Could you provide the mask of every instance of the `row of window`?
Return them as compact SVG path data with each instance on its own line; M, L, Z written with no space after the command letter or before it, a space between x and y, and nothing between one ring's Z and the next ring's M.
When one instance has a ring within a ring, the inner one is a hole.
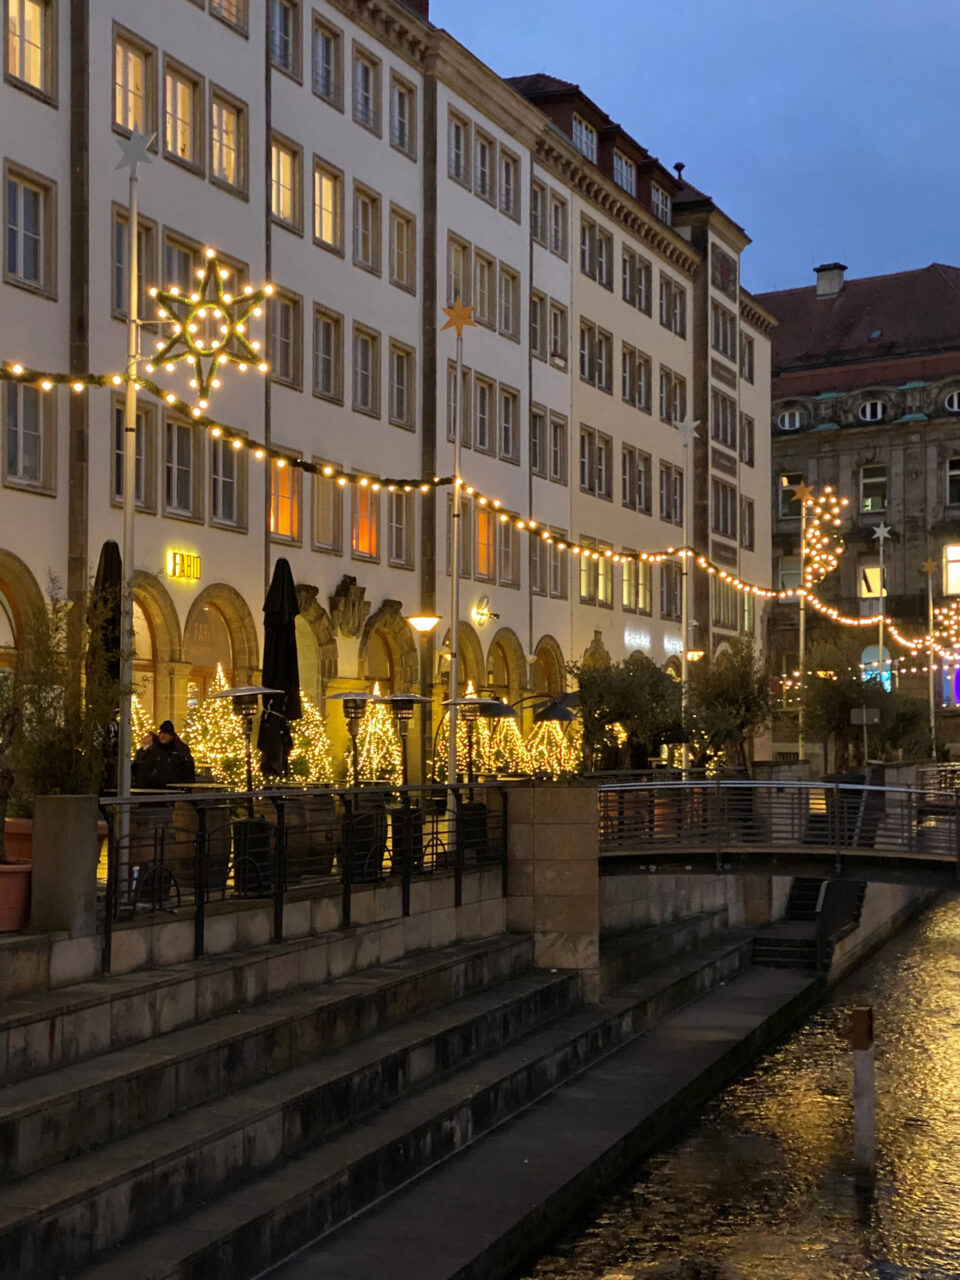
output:
M460 526L458 544L459 573L461 577L518 588L520 584L520 531L516 526L516 516L493 508L465 496L461 500ZM450 575L452 554L452 500L448 496L447 509L446 555L446 573Z
M739 329L738 321L735 313L715 301L711 301L711 343L712 349L733 362L737 362L739 354L739 368L740 376L749 383L753 383L755 375L755 348L753 338Z
M619 576L619 604L624 612L653 616L655 594L660 618L680 622L682 615L682 568L677 562L667 561L657 566L642 560L617 564L612 559L612 545L584 536L580 540L582 546L598 553L597 558L588 554L581 555L579 565L579 598L581 603L612 609L615 603L615 576ZM748 593L740 593L728 583L715 579L711 583L711 610L714 625L733 630L753 631L755 618L755 601ZM660 581L657 591L654 585L655 573Z
M521 167L519 157L497 142L487 133L452 108L448 114L448 175L450 179L469 190L513 220L519 221L521 216Z
M780 412L777 419L777 426L784 431L797 430L809 423L809 417L804 409L797 407ZM858 409L858 416L862 421L870 423L883 421L889 408L884 401L877 399L869 399L862 402ZM949 413L960 413L960 391L955 390L950 392L944 397L943 406Z
M582 273L610 291L614 289L614 263L615 243L613 235L587 216L582 216L580 230L580 269ZM651 314L652 300L652 268L650 262L624 244L621 259L621 289L623 300L646 314ZM659 283L659 316L661 325L682 337L686 337L687 317L686 290L670 277L661 272Z
M738 454L741 462L746 465L753 466L755 461L755 422L752 417L738 410L736 400L713 387L711 393L710 436L713 441Z
M572 120L572 142L579 152L594 164L598 164L598 130L578 113L574 113ZM633 197L637 197L637 171L635 163L620 150L615 148L613 158L613 180ZM651 187L651 210L661 220L670 226L672 219L672 202L667 192L654 182Z
M512 463L520 464L520 427L519 416L520 396L517 390L469 368L462 368L462 383L458 394L455 363L449 362L447 376L447 439L453 442L458 425L462 447L497 456ZM566 453L564 444L563 457L565 462Z
M458 300L468 305L472 302L474 307L473 319L489 328L498 329L501 334L515 340L520 339L520 275L516 270L479 249L472 249L469 243L451 234L448 238L447 283L447 301L449 306Z

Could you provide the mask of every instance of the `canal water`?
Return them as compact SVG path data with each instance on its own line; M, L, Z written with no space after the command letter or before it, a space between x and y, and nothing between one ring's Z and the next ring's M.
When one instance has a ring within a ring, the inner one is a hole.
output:
M643 1163L611 1194L593 1220L561 1240L527 1273L530 1280L863 1280L958 1280L960 1276L960 898L942 902L905 930L837 988L816 1016L713 1102L673 1146ZM878 1181L872 1200L857 1194L852 1177L852 1060L847 1036L851 1007L870 1003L875 1010L876 1046Z

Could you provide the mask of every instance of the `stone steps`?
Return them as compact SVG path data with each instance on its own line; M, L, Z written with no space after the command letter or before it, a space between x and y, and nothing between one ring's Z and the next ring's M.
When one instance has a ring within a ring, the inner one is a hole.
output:
M155 1209L155 1222L177 1222L106 1257L81 1274L93 1280L190 1280L202 1276L229 1276L233 1280L254 1276L503 1123L679 1007L740 972L748 960L749 940L737 936L682 958L597 1006L570 1012L545 1026L527 1030L516 1040L440 1079L427 1079L423 1087L375 1114L362 1125L338 1133L245 1186L228 1189L214 1201L188 1214L182 1195L174 1204L162 1180L158 1185L167 1202ZM0 1274L17 1276L24 1265L32 1280L77 1273L76 1241L92 1237L96 1253L104 1253L111 1228L109 1200L90 1200L83 1232L71 1231L61 1210L59 1232L53 1238L33 1219L16 1257L2 1255L3 1239L16 1237L9 1229L0 1194ZM244 1104L286 1085L280 1076L263 1088L250 1090L228 1102ZM327 1058L300 1073L302 1077L328 1070ZM226 1106L217 1104L194 1113L197 1119ZM202 1199L202 1193L193 1193L191 1203ZM127 1225L129 1236L139 1228Z
M678 954L706 944L727 926L727 908L723 907L683 919L636 929L626 933L603 937L600 946L600 972L601 990L607 992L628 984Z

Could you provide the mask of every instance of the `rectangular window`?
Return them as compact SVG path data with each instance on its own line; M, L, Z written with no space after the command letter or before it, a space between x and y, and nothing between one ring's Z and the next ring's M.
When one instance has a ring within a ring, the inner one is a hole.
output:
M486 379L478 376L475 381L474 444L477 449L486 452L493 452L494 446L491 430L490 419L493 396L493 385Z
M513 156L501 151L500 155L499 178L499 205L501 212L512 218L519 218L519 161Z
M589 160L596 164L597 156L597 141L598 137L597 130L580 116L574 112L572 127L572 137L574 146Z
M739 630L742 614L740 594L732 584L714 578L711 582L711 598L712 620L714 625L729 630Z
M531 187L531 199L530 214L531 236L535 242L544 246L547 242L547 202L546 189L542 183L534 181Z
M681 470L668 464L661 464L660 471L660 518L664 521L676 524L683 524L683 474Z
M558 539L565 542L566 536L564 532L553 530L553 540L547 544L549 564L549 592L552 598L566 599L568 595L568 552L558 545ZM536 543L538 539L530 539Z
M595 465L596 445L596 433L588 428L581 428L579 439L579 487L582 492L593 493L596 487Z
M533 475L546 477L547 471L546 415L543 409L532 408L530 416L530 438L529 447L530 469Z
M499 399L499 450L501 458L511 461L519 461L519 444L517 427L519 399L518 394L514 391L501 388Z
M725 447L735 451L737 447L737 437L736 432L737 412L736 401L716 390L711 391L711 438Z
M192 515L194 511L194 443L193 428L189 425L170 419L165 423L165 508L171 513Z
M529 577L531 593L537 595L546 595L548 590L547 545L542 539L532 535L529 539Z
M755 423L753 418L747 414L741 413L739 418L740 428L740 461L746 465L754 467L755 459Z
M355 51L353 66L353 105L354 121L366 128L379 133L380 127L380 63L369 55L361 51Z
M496 576L496 513L488 506L482 506L478 503L475 509L474 577L492 582Z
M283 458L273 458L270 465L270 533L275 538L293 541L299 540L299 523L300 469L292 466Z
M463 185L469 185L469 163L468 165L470 125L461 117L451 113L448 120L448 176Z
M803 473L780 473L778 486L779 500L779 517L784 518L799 518L801 514L801 504L794 491L796 487L803 483Z
M731 360L735 360L737 353L737 333L738 329L736 316L726 308L714 301L711 305L711 340L713 349Z
M399 287L414 292L416 287L416 244L415 221L412 216L396 208L392 208L390 216L390 245L391 283Z
M414 424L414 354L411 349L392 343L390 349L390 420L397 425L413 428Z
M29 484L41 484L44 478L43 413L42 392L36 387L12 383L5 386L6 416L5 428L6 440L5 460L7 479Z
M960 595L960 545L945 545L943 551L943 588L942 593L947 596L953 596Z
M599 389L609 394L612 393L613 377L613 339L611 334L598 329L596 341L596 384Z
M298 5L292 0L270 0L269 15L270 54L273 65L291 75L297 75L297 65Z
M549 232L551 252L565 259L567 255L567 205L565 201L551 193L550 200L550 225Z
M342 322L340 317L317 308L314 314L313 341L313 386L314 394L333 400L341 401L343 393L342 367L343 363L342 332Z
M407 83L394 77L391 79L390 126L390 138L392 146L406 155L413 156L416 150L416 98L414 89Z
M55 46L54 22L56 5L49 0L7 0L7 75L48 97L56 96L54 57Z
M564 420L551 417L550 424L550 455L549 464L551 481L565 485L567 481L567 426Z
M581 321L580 330L579 359L580 379L593 385L596 381L596 327L588 321Z
M614 150L614 181L632 196L636 196L636 165L619 150Z
M355 410L379 417L379 339L377 335L364 329L355 328L354 337L354 357L353 406Z
M210 12L228 24L240 30L245 31L247 26L246 0L210 0Z
M948 460L947 473L947 503L952 506L960 504L960 458L952 458Z
M636 612L637 606L637 565L635 560L631 559L623 561L621 568L621 608L627 612ZM634 556L634 552L626 551L625 555Z
M519 532L516 528L512 517L507 515L498 517L497 527L498 543L498 576L500 584L506 586L519 586Z
M497 266L491 257L486 256L485 253L477 253L475 263L476 287L474 293L474 316L478 323L492 326L497 324ZM534 314L535 308L531 308L530 316L531 334L532 341L532 327L536 318ZM538 352L534 345L534 356Z
M331 464L321 464L321 472L313 476L314 513L313 545L318 550L340 552L342 548L342 508L344 488L338 484L332 473L336 468ZM328 468L331 474L323 474Z
M354 184L354 264L372 272L380 272L380 201L377 195Z
M535 292L531 295L530 310L530 339L531 353L535 358L543 360L547 358L546 308L547 302L543 294ZM479 265L478 267L477 311L480 312Z
M52 191L38 183L9 171L6 184L6 275L11 281L36 289L50 291L53 286L47 262L53 249L52 236Z
M662 618L680 621L682 614L682 579L680 566L672 562L664 562L660 567L660 613Z
M111 286L111 307L113 315L123 319L127 319L129 299L129 233L126 213L115 209L113 220ZM156 238L155 227L140 217L138 221L138 262L137 266L138 286L138 311L141 319L153 318L154 304L148 293L148 289L156 280Z
M609 436L598 433L596 437L595 470L596 487L595 491L598 496L608 500L612 500L613 482L613 460L612 441Z
M600 552L599 558L596 562L597 574L597 602L600 607L613 608L613 567L612 554L612 547L608 544L602 542L597 545Z
M636 460L637 495L637 509L644 513L649 514L651 509L652 461L648 454L637 451Z
M567 316L566 308L559 303L551 302L549 312L550 335L549 339L550 355L551 360L561 362L565 367L568 356Z
M353 484L353 514L351 547L353 555L358 558L373 560L379 560L380 491L374 491L370 485Z
M673 393L674 375L667 367L661 366L660 373L659 396L659 412L661 421L669 423L674 422L674 397Z
M638 509L637 458L637 451L633 446L623 445L621 452L621 500L623 506L634 510Z
M461 501L461 510L458 546L458 564L460 577L472 577L473 550L472 535L472 505L470 499L463 497ZM452 521L452 499L448 494L447 505L446 548L446 571L449 576L451 571Z
M652 365L650 357L638 351L636 359L637 408L650 414L652 407Z
M113 501L122 501L124 486L124 442L126 417L124 405L114 405L113 458ZM145 464L146 460L146 411L138 411L136 415L135 450L135 502L138 507L145 506L146 490Z
M613 286L613 265L614 243L613 236L602 229L598 229L596 245L596 280L603 287L612 290Z
M637 367L636 352L634 348L625 342L622 346L621 373L621 396L624 402L636 406L637 400Z
M870 513L886 511L888 504L887 479L887 469L885 464L869 464L861 467L860 481L861 499L861 512Z
M342 33L322 22L316 22L313 34L313 89L316 94L334 106L341 107L343 99L342 85L343 75Z
M638 560L635 567L637 576L637 608L640 613L651 615L653 606L653 571L651 566L647 561Z
M233 525L237 523L237 486L239 455L232 443L220 437L211 441L211 514L213 519L221 523Z
M739 365L741 378L752 384L755 376L755 348L754 339L741 331L740 336L740 361Z
M509 268L501 266L499 273L499 328L503 335L514 338L519 337L519 276Z
M294 229L298 229L300 225L300 153L292 146L274 137L271 146L272 177L271 182L271 211L274 219Z
M668 193L655 183L651 187L651 208L654 215L669 226L672 222L672 203Z
M598 576L598 561L593 557L597 545L594 539L581 536L580 543L582 550L580 556L580 603L596 604L597 600Z
M711 482L711 527L714 533L730 538L735 538L737 534L737 491L734 487L714 478Z
M474 164L474 182L476 194L485 200L492 201L494 197L494 184L495 144L491 138L477 131L475 135Z
M447 439L452 442L455 438L456 415L459 407L456 384L456 365L451 361L448 365L447 380ZM472 400L470 371L465 368L462 372L462 385L461 389L463 413L463 421L460 425L462 445L470 447L470 432Z
M214 92L211 97L211 178L216 182L235 190L244 190L246 186L247 122L247 111L237 102L226 98L219 92Z
M149 132L154 120L154 54L125 35L116 37L114 53L114 126L126 131Z
M198 124L202 110L203 91L200 80L193 74L180 67L167 64L164 77L164 153L170 158L178 160L191 167L198 168L202 163L201 134Z
M300 356L302 323L300 301L292 297L275 294L268 302L268 325L270 340L271 373L273 380L298 388L301 382Z
M660 324L683 338L686 334L686 297L685 290L669 278L660 273Z
M596 225L590 220L586 218L581 218L580 237L580 272L592 279L596 277L596 259L597 237Z
M450 307L459 299L465 304L470 303L470 252L469 247L457 239L450 237L448 244L447 301Z
M675 374L672 377L672 419L674 423L685 422L687 409L686 386L685 379Z
M414 511L413 494L398 490L387 494L388 514L388 559L392 565L408 568L413 566L414 523Z
M753 550L755 546L755 509L753 500L741 496L740 505L740 542L742 547L747 550Z
M343 248L343 187L341 175L338 171L316 162L314 170L314 240L325 248L340 252Z

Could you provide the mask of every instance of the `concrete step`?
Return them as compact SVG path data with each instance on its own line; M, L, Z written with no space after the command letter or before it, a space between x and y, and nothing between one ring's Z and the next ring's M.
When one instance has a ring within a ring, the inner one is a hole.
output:
M749 936L740 936L674 961L669 967L595 1006L571 1014L381 1112L363 1126L351 1130L186 1217L167 1205L157 1220L178 1222L94 1265L85 1275L91 1280L193 1280L201 1276L222 1276L237 1280L253 1276L506 1121L710 986L736 975L748 960ZM96 1235L99 1222L89 1222L87 1230ZM17 1264L33 1260L24 1252Z
M633 930L627 933L601 938L600 965L601 990L607 992L624 985L663 964L675 955L707 944L710 939L725 930L727 925L727 911L725 907L683 919Z
M357 956L356 931L344 931L203 959L157 970L116 975L7 1002L0 1017L0 1085L14 1083L127 1046L141 1043L168 1032L262 1002L271 997L316 985L348 971L347 954ZM531 945L521 937L503 938L497 946L517 963L492 973L491 980L522 969L532 961ZM487 954L489 939L464 945L463 956ZM441 958L457 948L425 954ZM339 947L344 951L344 962L341 967Z
M421 1013L505 981L531 967L532 951L525 939L507 936L485 944L470 944L423 954L226 1015L0 1089L0 1180L8 1182L97 1148L294 1067Z
M505 1046L572 1011L579 1003L579 978L574 974L531 973L328 1055L145 1130L94 1153L64 1163L0 1191L0 1275L59 1278L105 1250L183 1216L195 1206L244 1185L323 1142L335 1148L344 1129L365 1120L375 1127L383 1107L403 1106L413 1090L432 1085L454 1069L486 1053L502 1052ZM435 1125L425 1140L427 1153L441 1135ZM392 1153L383 1152L383 1160L388 1168Z

